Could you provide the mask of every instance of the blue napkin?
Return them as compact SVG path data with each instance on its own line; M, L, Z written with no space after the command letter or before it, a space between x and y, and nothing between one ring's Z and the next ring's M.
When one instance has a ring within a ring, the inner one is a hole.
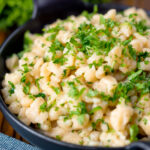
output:
M5 135L1 133L0 134L0 150L41 150L39 148L35 147L20 141L13 138Z

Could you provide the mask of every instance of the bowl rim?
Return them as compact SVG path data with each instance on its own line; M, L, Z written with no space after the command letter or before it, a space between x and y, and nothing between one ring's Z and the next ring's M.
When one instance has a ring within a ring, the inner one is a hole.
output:
M35 130L35 129L30 126L28 126L19 120L14 114L10 112L2 96L2 94L0 91L0 109L7 120L8 120L7 117L11 119L12 120L25 131L35 135L39 138L45 140L47 141L45 142L50 142L56 144L60 145L58 146L63 146L69 148L83 149L92 150L100 149L107 150L116 150L125 149L129 149L135 146L138 146L144 143L141 141L133 142L128 145L117 147L113 147L95 146L84 146L76 144L73 144L68 142L60 141ZM8 43L12 41L14 37L20 33L27 25L36 20L34 19L36 18L31 18L28 22L18 28L10 34L6 40L5 40L0 48L0 56L3 51L4 51L8 44ZM117 10L119 9L124 10L131 7L132 6L128 6L120 4L112 3L108 3L110 4L101 4L100 8L101 7L104 7L109 10L113 8ZM150 15L150 11L144 9L148 15ZM14 127L11 122L9 122L13 127L14 129ZM92 4L86 3L86 5L90 5ZM30 143L33 144L35 143Z

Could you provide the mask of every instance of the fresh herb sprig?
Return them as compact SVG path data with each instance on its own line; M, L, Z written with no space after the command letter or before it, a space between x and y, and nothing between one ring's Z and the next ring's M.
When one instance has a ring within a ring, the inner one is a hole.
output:
M0 30L7 30L12 27L15 26L19 26L23 24L28 20L31 18L33 9L33 1L31 0L13 0L15 1L11 0L1 0L0 3Z

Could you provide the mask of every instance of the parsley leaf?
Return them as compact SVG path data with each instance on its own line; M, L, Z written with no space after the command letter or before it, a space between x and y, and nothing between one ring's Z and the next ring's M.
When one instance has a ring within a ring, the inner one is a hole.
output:
M129 130L130 136L130 140L131 142L136 141L138 140L137 136L139 132L139 129L137 125L135 124L131 126Z
M96 128L97 124L101 123L107 125L108 131L110 128L107 122L104 121L104 119L97 119L96 122L92 122L91 124L94 131Z
M37 97L40 97L45 98L47 96L43 93L39 93L39 94L33 96Z
M100 14L100 22L101 24L105 24L105 20L104 16Z
M26 80L26 75L24 74L21 79L21 83L22 81L24 83Z
M64 65L64 64L68 59L63 56L59 58L55 58L51 59L53 60L53 63L58 64Z
M77 115L77 121L80 122L78 123L82 125L84 123L85 115L87 112L86 106L85 102L79 102L77 106L75 107L77 107L76 111L71 111L70 113L70 117L73 115Z
M39 80L40 80L44 77L42 76L40 77L35 80L35 84L38 88L40 91L40 87Z
M62 137L58 135L56 135L56 139L60 141L61 141Z
M54 53L59 50L60 51L61 51L65 48L64 47L57 39L51 44L50 50L49 48L49 52L50 52Z
M52 86L50 87L54 90L57 95L61 92L59 87L56 87Z
M90 89L86 95L89 97L94 97L98 95L100 93L96 90L94 90Z
M91 115L95 113L97 111L102 109L102 107L100 106L98 106L94 108L90 111L89 115L90 114Z
M43 112L47 111L48 112L51 108L55 106L56 102L56 100L49 106L47 106L47 102L45 102L41 105L40 106L40 110Z
M133 25L136 27L137 32L139 32L141 34L145 34L145 32L148 28L148 26L146 26L146 21L144 20L137 22Z
M133 37L134 36L130 36L129 39L122 42L123 46L126 46L127 45L132 41Z
M30 90L30 85L31 83L29 81L28 84L27 82L23 88L23 92L28 95Z
M29 67L28 69L28 64L23 64L22 66L24 69L24 73L26 73L30 71Z
M77 115L86 114L87 112L86 106L85 102L79 102L77 106L75 107L77 108L76 111L72 111L71 110L70 115Z
M78 116L77 120L79 123L79 124L83 125L85 117L85 114L82 114Z
M136 60L136 56L137 57L135 49L133 49L132 45L129 45L128 47L130 56L135 60Z
M128 80L132 80L136 78L136 77L142 73L142 70L138 70L138 71L131 74L128 78Z
M44 62L49 62L50 60L49 56L46 56L43 58Z
M11 87L8 92L9 92L10 96L13 94L15 89L15 85L12 83L14 82L8 81L8 83L10 86Z
M40 110L43 112L45 112L47 107L47 102L45 102L41 105L40 106Z
M73 98L77 97L79 93L79 91L75 85L75 83L73 82L68 82L68 84L70 88L70 91L69 89L68 95Z

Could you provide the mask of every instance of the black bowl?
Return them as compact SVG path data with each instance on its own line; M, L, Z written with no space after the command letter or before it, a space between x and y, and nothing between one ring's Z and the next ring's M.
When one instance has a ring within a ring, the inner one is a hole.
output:
M22 50L23 48L23 38L25 31L29 30L33 33L40 33L43 26L46 24L52 23L54 21L59 18L63 19L72 14L76 15L80 14L83 10L87 10L91 12L93 8L93 4L84 3L80 0L39 0L37 1L35 0L34 10L33 14L32 19L25 24L14 31L7 39L3 44L0 50L0 88L3 88L2 87L1 83L6 72L8 71L5 65L5 59L9 56ZM82 146L68 143L59 141L55 139L51 138L36 131L34 128L27 126L18 120L17 117L10 112L5 104L1 94L0 95L0 108L5 117L15 130L24 138L29 142L32 144L37 146L43 149L48 149L63 150L63 149L67 150L71 149L72 150L82 149L93 150L130 150L136 149L143 150L149 150L150 148L150 142L146 141L142 141L136 142L124 147L111 148L101 147L96 147ZM97 7L99 7L99 11L100 13L104 13L108 10L112 8L117 9L117 11L122 11L128 7L126 6L119 5L113 4L101 4ZM147 11L148 15L150 12Z

